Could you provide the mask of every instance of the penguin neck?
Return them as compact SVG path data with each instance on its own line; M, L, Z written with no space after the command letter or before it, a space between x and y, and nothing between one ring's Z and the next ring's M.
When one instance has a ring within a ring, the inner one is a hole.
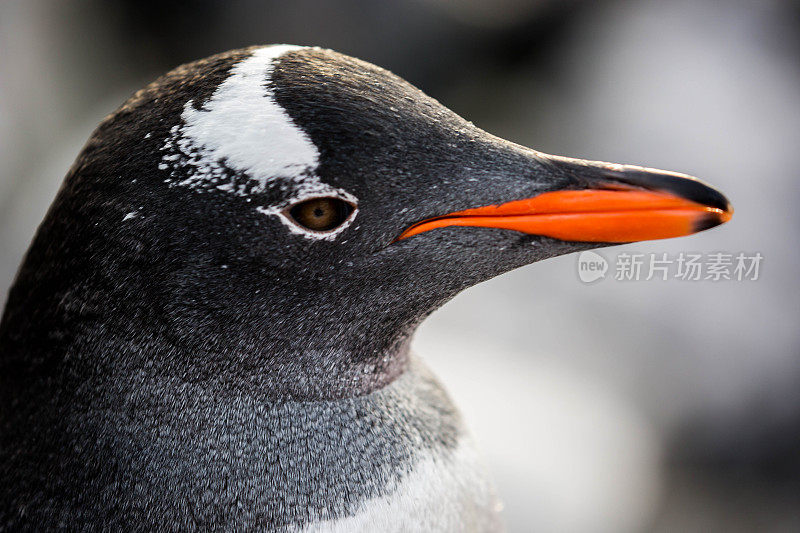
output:
M391 383L408 368L410 339L422 317L408 310L398 312L393 301L377 302L358 288L357 280L328 286L329 280L286 280L286 276L270 276L268 268L258 273L248 266L188 263L182 268L161 271L170 261L131 261L130 256L110 264L89 263L87 257L70 259L67 271L59 267L65 258L44 252L44 240L37 237L12 289L0 329L0 345L4 345L3 365L30 376L92 375L94 379L124 380L129 377L147 375L200 384L204 382L271 401L337 399L368 394ZM266 276L256 287L246 281L260 275Z
M265 265L261 260L230 262L224 265L203 259L159 278L157 293L146 298L146 312L153 316L147 322L160 324L161 346L171 347L158 366L176 375L189 375L192 379L215 380L232 388L240 388L274 399L314 400L343 398L368 394L389 384L402 374L408 366L410 340L424 313L418 313L419 307L408 302L401 287L394 291L385 287L378 299L372 283L365 284L361 276L330 275L318 276L293 270L283 271L274 265Z

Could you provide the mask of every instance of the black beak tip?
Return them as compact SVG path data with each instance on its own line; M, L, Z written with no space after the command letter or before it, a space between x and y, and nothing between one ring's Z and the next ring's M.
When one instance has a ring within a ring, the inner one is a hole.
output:
M697 179L687 177L681 179L680 183L673 192L687 199L706 206L719 209L725 213L731 213L733 209L731 203L721 192Z
M653 190L662 190L696 203L718 209L725 213L732 213L733 209L728 199L716 189L696 178L683 174L653 170L635 167L625 167L622 172L612 172L613 180L635 186Z
M697 220L694 224L693 229L693 233L701 232L702 231L713 228L720 225L725 222L725 219L717 213L708 213L703 216Z

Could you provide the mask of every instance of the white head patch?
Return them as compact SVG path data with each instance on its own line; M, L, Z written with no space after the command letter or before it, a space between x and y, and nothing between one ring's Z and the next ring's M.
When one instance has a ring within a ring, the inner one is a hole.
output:
M274 60L288 52L303 48L289 45L276 45L260 48L234 66L228 78L219 85L207 102L197 109L192 99L185 103L181 117L183 122L174 126L161 150L165 152L159 165L159 170L171 170L168 182L173 186L185 186L204 193L217 191L247 197L261 193L276 185L292 195L279 205L253 206L261 213L277 217L294 232L309 238L332 239L347 227L356 215L355 211L347 222L332 232L324 233L308 231L296 225L282 213L288 205L310 198L324 196L340 197L355 205L358 200L346 191L335 188L321 181L315 173L319 163L319 151L305 132L297 126L275 99L272 89L268 86L274 66ZM189 171L178 175L177 169Z

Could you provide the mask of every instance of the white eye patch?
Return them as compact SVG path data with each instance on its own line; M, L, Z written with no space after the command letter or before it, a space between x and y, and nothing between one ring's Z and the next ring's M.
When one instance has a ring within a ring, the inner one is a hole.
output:
M292 231L312 239L334 239L349 223L328 234L304 231L281 214L287 205L309 198L323 196L340 197L355 205L358 200L346 191L335 188L321 181L315 173L319 163L319 151L305 132L296 125L276 100L269 84L276 59L288 52L303 48L289 45L274 45L255 50L252 55L234 66L228 78L220 84L209 99L198 110L193 100L187 101L181 114L182 122L171 129L169 137L161 149L165 152L159 165L160 170L172 170L168 182L173 186L187 187L200 192L221 192L246 197L264 192L274 185L293 194L278 206L256 206L257 212L276 217ZM190 173L178 175L176 169L188 169Z

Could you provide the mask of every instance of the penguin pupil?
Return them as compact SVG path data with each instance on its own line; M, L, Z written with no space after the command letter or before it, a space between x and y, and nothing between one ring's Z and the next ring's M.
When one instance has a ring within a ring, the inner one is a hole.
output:
M353 208L349 203L337 198L317 198L297 203L289 209L289 213L294 221L305 228L315 231L329 231L336 228L346 221L349 216L352 212Z

